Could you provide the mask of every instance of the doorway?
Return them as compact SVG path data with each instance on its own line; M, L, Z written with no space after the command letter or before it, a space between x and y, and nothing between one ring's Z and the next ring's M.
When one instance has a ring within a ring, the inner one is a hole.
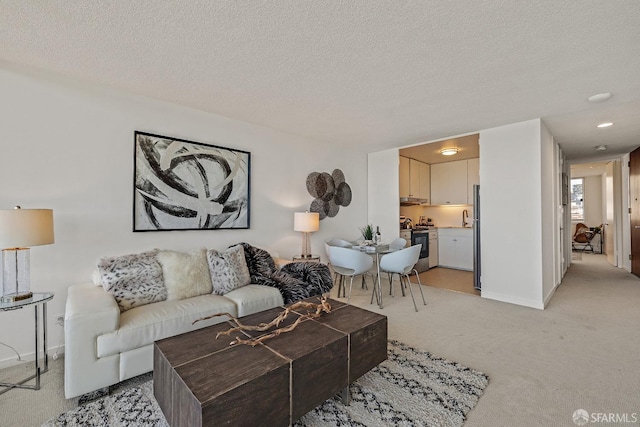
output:
M421 272L420 276L422 284L480 296L481 291L474 289L474 259L476 255L473 229L477 213L474 203L474 185L480 185L479 133L450 139L420 144L399 150L399 177L400 213L401 223L415 229L430 229L429 236L429 270Z

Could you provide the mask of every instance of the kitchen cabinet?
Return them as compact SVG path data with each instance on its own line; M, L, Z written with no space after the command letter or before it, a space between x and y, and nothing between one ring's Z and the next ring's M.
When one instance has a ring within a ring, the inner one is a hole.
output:
M473 203L473 184L480 184L479 173L479 158L442 163L431 164L431 205L464 205Z
M438 230L438 244L439 266L464 270L473 271L473 237L471 228L444 228Z
M429 203L431 187L430 182L430 165L416 160L400 156L399 177L400 197L412 197L426 200L425 203Z
M439 266L439 261L438 238L438 231L434 229L429 231L429 268L433 268Z
M410 197L411 190L410 189L410 159L402 156L400 156L399 159L400 160L399 167L399 193L400 197Z
M468 204L473 204L473 185L480 185L479 164L479 158L472 159L467 159L467 196Z
M411 230L405 229L407 230L401 230L400 233L400 237L406 240L406 246L404 247L410 247L411 245L411 234L412 234Z
M451 205L468 204L467 193L467 160L433 164L431 166L431 205Z

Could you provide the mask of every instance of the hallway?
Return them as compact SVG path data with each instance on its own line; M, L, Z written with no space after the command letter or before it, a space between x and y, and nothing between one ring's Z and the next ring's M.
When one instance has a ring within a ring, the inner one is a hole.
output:
M370 304L371 291L354 287L351 304L386 315L389 323L389 337L481 371L490 376L490 383L475 409L470 412L465 427L496 425L538 426L542 425L573 426L572 415L579 408L590 412L640 414L640 352L640 333L640 279L607 263L605 256L585 253L580 261L573 261L563 281L545 310L538 310L423 285L427 305L422 305L415 284L413 288L419 312L414 311L410 295L403 297L397 292L395 298L389 297L387 280L383 280L384 309Z

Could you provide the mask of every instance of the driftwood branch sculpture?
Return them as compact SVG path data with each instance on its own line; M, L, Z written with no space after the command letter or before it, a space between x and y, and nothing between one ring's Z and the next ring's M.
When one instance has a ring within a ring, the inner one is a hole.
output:
M237 318L228 313L219 313L195 320L192 324L219 316L227 316L237 325L223 332L219 332L216 336L216 339L222 335L230 336L232 333L240 331L251 331L264 332L274 327L278 328L271 333L255 338L249 338L245 339L237 337L229 345L242 344L255 346L264 341L295 329L301 322L307 319L314 319L320 317L323 312L327 313L331 312L331 306L324 296L319 299L319 303L303 302L305 301L298 302L286 308L280 313L269 323L261 323L257 325L245 325ZM291 312L303 311L306 310L305 314L301 313L294 323L288 326L280 328L280 324L286 319Z

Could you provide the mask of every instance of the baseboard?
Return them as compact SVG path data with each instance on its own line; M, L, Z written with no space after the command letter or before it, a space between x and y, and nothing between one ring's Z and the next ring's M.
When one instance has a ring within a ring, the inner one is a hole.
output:
M537 309L544 310L544 305L540 301L536 301L520 298L510 296L492 292L488 292L483 289L481 292L481 297L494 300L513 304Z
M20 354L21 358L19 361L17 355L0 360L0 369L8 368L14 366L25 363L35 363L34 352ZM49 360L53 360L53 355L57 353L58 357L64 354L64 345L58 345L60 346L50 347L49 346L48 353Z
M561 283L557 283L552 289L544 300L544 307L545 309L551 299L554 295L556 291L560 284Z

